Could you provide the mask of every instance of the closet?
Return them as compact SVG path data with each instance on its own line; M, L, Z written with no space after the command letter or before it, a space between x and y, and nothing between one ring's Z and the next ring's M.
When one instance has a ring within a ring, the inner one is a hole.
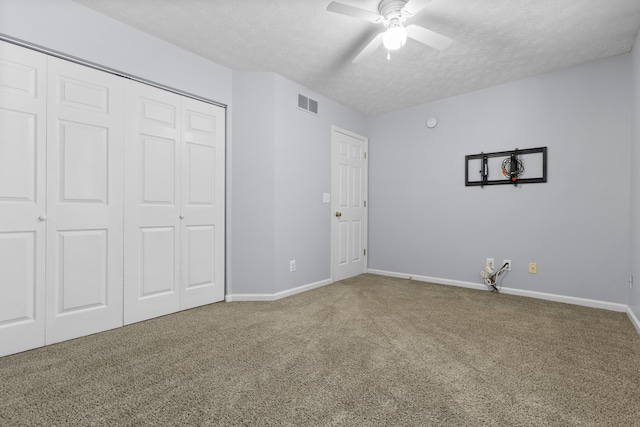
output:
M224 108L0 41L0 355L5 355L81 336L224 299L224 159L225 115Z

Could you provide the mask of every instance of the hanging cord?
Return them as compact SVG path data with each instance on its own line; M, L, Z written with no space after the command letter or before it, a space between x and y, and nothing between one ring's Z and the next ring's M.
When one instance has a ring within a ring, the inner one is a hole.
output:
M480 274L483 278L486 285L491 287L493 292L499 292L497 285L497 280L500 274L507 270L509 266L509 263L505 263L501 268L494 272L491 268L490 264L488 262L484 270L481 271Z

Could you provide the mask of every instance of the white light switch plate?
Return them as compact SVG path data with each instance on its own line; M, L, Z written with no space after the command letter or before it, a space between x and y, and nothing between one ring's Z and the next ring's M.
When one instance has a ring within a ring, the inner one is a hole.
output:
M331 201L331 194L329 193L323 193L323 203L330 203Z

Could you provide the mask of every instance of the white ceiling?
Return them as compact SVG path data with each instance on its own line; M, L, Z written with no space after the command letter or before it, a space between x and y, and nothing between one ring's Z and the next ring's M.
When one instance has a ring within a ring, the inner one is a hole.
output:
M383 26L326 11L327 0L74 0L79 3L234 70L272 71L368 116L399 109L599 59L630 52L640 27L640 0L433 0L421 11L409 20L453 39L454 43L442 53L411 40L388 61L383 47L357 65L350 61ZM378 0L340 0L344 3L377 12Z

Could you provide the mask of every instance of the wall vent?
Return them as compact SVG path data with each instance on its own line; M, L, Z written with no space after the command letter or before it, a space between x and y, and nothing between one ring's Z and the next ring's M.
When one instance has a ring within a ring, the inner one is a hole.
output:
M301 94L298 94L298 108L302 109L316 115L318 114L318 102Z

